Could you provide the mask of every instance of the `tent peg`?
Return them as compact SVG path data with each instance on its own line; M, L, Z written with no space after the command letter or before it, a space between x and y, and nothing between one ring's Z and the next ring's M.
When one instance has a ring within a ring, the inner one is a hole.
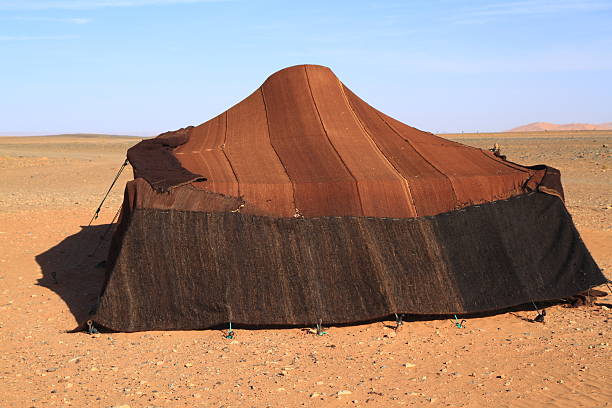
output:
M546 310L544 309L543 309L540 311L534 301L532 300L531 302L537 314L537 315L533 320L533 322L544 323L545 318L546 314Z
M459 320L456 314L454 316L454 320L455 321L451 320L451 323L456 327L460 329L463 328L465 328L465 324L466 320L464 319L460 321Z
M396 313L395 312L396 326L394 330L397 331L403 326L404 322L403 323L404 314L399 314L399 315Z
M230 340L234 339L235 335L235 333L232 328L232 324L230 320L229 324L229 328L227 332L224 336L226 339L230 339Z
M99 332L94 326L92 320L87 320L86 325L87 323L87 330L88 334L92 335L94 334L98 334Z
M329 333L325 331L323 331L322 324L322 319L319 319L317 324L316 325L316 334L319 336L321 336L327 334Z
M545 322L546 310L544 309L540 310L542 311L537 311L537 315L533 320L534 322L543 323Z

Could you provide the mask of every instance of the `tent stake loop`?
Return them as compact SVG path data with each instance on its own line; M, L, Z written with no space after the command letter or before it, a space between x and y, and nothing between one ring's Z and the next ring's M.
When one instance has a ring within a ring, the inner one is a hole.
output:
M399 314L395 313L396 322L396 326L394 330L397 331L403 326L404 322L403 323L404 314Z
M322 319L319 319L317 324L316 325L316 334L319 336L321 336L327 334L329 333L325 331L323 331L322 326Z
M232 329L232 324L230 320L229 324L229 328L225 336L223 336L227 339L231 339L230 340L234 339L235 335L235 333Z
M546 311L545 309L539 310L534 302L532 300L532 303L537 314L537 315L533 320L533 322L544 323L545 321Z
M462 329L460 328L465 328L465 324L463 324L467 321L464 319L460 321L459 320L456 314L454 316L454 321L451 320L451 321L457 328Z
M89 320L85 323L87 323L88 328L87 330L89 335L97 334L100 332L94 327L93 322L92 320Z

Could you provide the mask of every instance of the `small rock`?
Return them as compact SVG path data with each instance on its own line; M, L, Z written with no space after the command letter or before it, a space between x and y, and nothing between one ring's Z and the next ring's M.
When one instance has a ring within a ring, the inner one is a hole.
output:
M186 363L185 362L184 367L188 367L186 368L191 367L194 365L191 363Z
M315 398L320 396L321 394L317 392L313 392L315 393L310 394L310 398Z
M352 392L348 390L341 390L337 392L337 395L340 396L344 395L348 395L352 394Z

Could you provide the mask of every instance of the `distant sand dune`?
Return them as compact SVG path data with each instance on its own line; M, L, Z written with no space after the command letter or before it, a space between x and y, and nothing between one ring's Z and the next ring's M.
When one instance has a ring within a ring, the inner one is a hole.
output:
M545 131L581 130L612 130L612 122L597 124L574 123L564 124L557 124L546 122L536 122L517 127L510 130L507 132L522 132Z

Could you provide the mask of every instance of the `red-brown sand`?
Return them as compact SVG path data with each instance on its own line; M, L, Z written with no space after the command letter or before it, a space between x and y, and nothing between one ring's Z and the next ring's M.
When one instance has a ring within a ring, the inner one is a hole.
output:
M612 296L601 298L592 306L574 309L559 305L550 307L544 324L530 322L536 312L525 310L469 319L460 330L447 319L408 322L398 333L391 329L392 321L328 329L325 336L315 336L302 329L262 330L238 330L235 340L225 339L219 330L198 331L84 334L70 333L95 301L104 270L95 266L105 257L106 240L94 256L88 257L100 238L81 232L123 160L126 149L140 139L101 137L68 137L0 138L0 407L91 406L169 407L396 406L535 407L602 407L612 405L610 342ZM612 164L610 149L612 134L585 134L577 137L572 134L524 138L514 135L463 136L459 141L485 148L498 141L509 160L525 164L545 163L561 169L567 197L567 205L589 249L609 278L612 265ZM121 203L123 185L131 176L129 167L105 204L96 225L109 224ZM56 272L59 284L52 283L52 272Z

